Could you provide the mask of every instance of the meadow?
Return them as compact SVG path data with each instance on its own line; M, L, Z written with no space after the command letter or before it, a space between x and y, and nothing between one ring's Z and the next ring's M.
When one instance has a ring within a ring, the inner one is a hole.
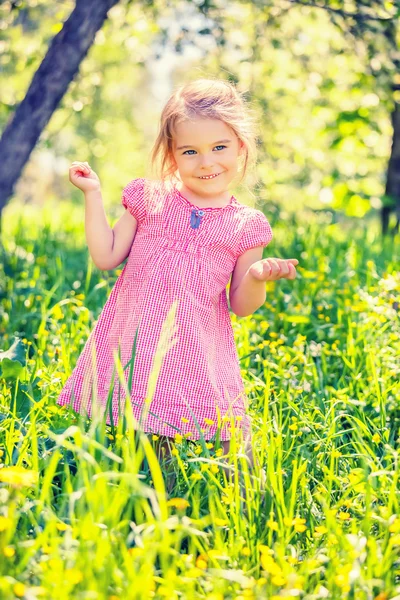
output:
M377 222L308 212L273 223L275 236L265 255L300 259L297 280L267 283L267 303L252 316L232 320L253 422L253 441L259 464L249 473L239 445L226 458L213 442L192 443L176 436L172 467L178 475L173 493L166 496L163 472L148 437L134 435L129 415L117 428L79 418L55 402L121 269L101 273L91 263L84 240L82 209L66 204L44 210L16 204L7 207L1 266L0 311L1 350L0 417L0 599L174 599L241 600L268 598L387 600L400 600L400 539L399 472L400 411L399 236L382 240ZM234 478L229 482L222 467L228 463ZM261 468L265 474L265 491L260 489Z

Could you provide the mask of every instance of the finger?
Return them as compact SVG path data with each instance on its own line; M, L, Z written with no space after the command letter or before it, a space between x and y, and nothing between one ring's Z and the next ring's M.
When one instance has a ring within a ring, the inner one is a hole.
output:
M285 278L289 273L289 264L286 260L282 259L278 259L278 261L280 268L280 277Z
M299 263L298 259L292 258L294 259L287 259L287 262L295 266L297 266Z
M289 272L290 270L288 277L287 275L287 279L295 279L297 274L295 267L293 264L289 263Z
M271 275L275 277L275 276L279 275L279 274L281 270L279 264L276 259L271 258L269 259L268 260L268 264L270 265L271 269Z

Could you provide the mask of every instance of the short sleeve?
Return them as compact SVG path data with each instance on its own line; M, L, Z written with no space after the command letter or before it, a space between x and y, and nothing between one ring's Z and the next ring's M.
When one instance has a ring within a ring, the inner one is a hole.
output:
M239 245L237 254L239 256L251 248L260 246L264 247L268 245L272 239L273 235L268 219L262 212L257 210L253 218L249 219L243 231Z
M145 220L147 213L145 195L145 179L134 179L123 189L122 196L122 204L139 223Z

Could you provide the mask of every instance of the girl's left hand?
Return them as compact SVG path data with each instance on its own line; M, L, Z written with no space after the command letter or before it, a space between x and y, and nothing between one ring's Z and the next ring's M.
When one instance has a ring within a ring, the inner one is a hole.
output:
M284 278L289 279L294 279L296 276L296 267L299 262L297 259L290 259L268 258L255 262L249 269L249 271L253 277L261 281L272 281Z

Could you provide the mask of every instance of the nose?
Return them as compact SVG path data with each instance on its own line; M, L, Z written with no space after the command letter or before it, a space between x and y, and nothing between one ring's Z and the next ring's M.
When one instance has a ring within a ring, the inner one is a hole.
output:
M204 168L209 168L213 166L214 164L214 157L212 153L205 153L201 158L201 167Z

